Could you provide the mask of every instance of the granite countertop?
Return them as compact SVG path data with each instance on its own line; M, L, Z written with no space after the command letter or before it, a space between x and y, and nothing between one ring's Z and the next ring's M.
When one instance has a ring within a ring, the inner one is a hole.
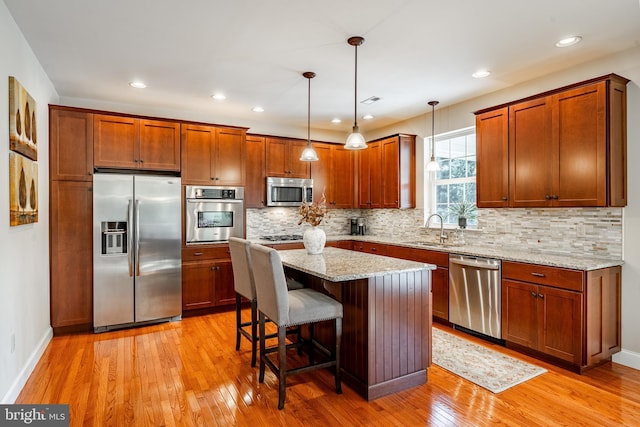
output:
M326 247L321 255L308 255L305 249L283 250L279 252L283 265L335 282L339 282L373 277L396 273L436 269L435 265L354 251L330 247Z
M623 265L624 261L620 259L575 256L571 255L525 251L508 247L492 247L469 245L458 246L449 244L442 245L426 241L377 236L332 235L327 237L327 241L350 240L386 244L444 252L452 254L456 254L495 258L505 261L511 261L543 265L587 271ZM252 241L263 244L278 244L278 242L271 242L259 240ZM291 243L296 241L279 242L280 243Z
M507 247L490 247L470 245L463 245L459 246L448 244L441 245L437 243L417 240L413 241L401 241L396 238L388 238L376 236L328 236L326 240L349 240L375 242L422 249L438 251L456 254L495 258L503 260L559 267L587 271L623 265L623 260L617 259L582 257L570 255L525 251Z

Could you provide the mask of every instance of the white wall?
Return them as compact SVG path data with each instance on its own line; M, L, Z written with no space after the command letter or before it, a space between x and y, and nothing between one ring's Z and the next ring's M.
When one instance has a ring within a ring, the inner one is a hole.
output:
M57 103L58 97L53 86L10 15L4 3L0 2L0 89L0 168L0 288L2 292L0 299L0 397L2 403L13 403L31 371L51 337L49 309L49 261L48 235L49 231L48 140L48 103ZM9 147L8 76L14 76L32 96L37 106L38 162L38 187L39 221L33 224L9 227L9 182L8 171ZM12 352L12 337L15 337L15 347Z
M441 105L435 112L435 133L437 134L475 125L474 111L522 98L559 87L611 73L618 74L631 80L627 86L628 205L623 211L623 258L625 262L623 267L622 304L622 341L623 351L613 358L617 362L640 369L640 310L636 307L640 306L640 241L637 237L640 233L640 168L636 167L640 160L640 46L614 55L538 79L450 106ZM423 155L425 148L422 143L423 138L430 135L431 114L429 113L365 134L368 140L399 132L413 133L418 135L418 172L423 169ZM424 207L424 193L423 176L417 176L417 199L419 208ZM425 110L430 111L428 107L425 100Z

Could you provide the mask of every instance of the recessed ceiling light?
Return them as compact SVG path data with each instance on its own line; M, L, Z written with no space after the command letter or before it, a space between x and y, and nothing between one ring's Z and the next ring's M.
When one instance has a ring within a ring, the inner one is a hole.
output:
M582 36L571 36L558 41L555 44L556 47L566 47L574 45L578 43L582 40Z
M337 118L333 118L331 121L332 123L337 124L341 123L342 122L341 119Z
M370 120L374 118L374 116L370 114L366 114L368 115L364 115L363 118L365 120Z
M252 108L252 111L255 112L264 112L264 111L263 107L257 106L256 106Z
M226 98L227 97L223 94L221 93L217 93L210 96L215 100L225 100Z
M489 76L491 73L487 70L478 70L472 74L472 77L477 78L483 78Z
M144 82L138 81L133 81L129 83L130 86L138 89L142 89L147 87L147 86Z

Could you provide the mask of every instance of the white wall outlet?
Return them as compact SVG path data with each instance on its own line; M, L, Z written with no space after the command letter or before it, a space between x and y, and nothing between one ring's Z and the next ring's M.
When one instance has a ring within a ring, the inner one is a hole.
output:
M492 221L487 221L486 228L487 231L490 232L495 232L496 230L496 222L491 220Z

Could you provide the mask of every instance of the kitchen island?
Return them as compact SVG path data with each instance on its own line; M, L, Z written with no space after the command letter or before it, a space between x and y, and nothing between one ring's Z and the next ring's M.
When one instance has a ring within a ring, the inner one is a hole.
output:
M341 367L344 381L367 400L373 399L425 383L427 379L427 369L431 361L431 270L435 269L435 265L328 247L319 255L308 255L304 249L279 251L287 274L303 282L307 286L331 295L344 305L343 332L341 346ZM331 347L335 337L332 324L317 326L314 332L317 339Z

